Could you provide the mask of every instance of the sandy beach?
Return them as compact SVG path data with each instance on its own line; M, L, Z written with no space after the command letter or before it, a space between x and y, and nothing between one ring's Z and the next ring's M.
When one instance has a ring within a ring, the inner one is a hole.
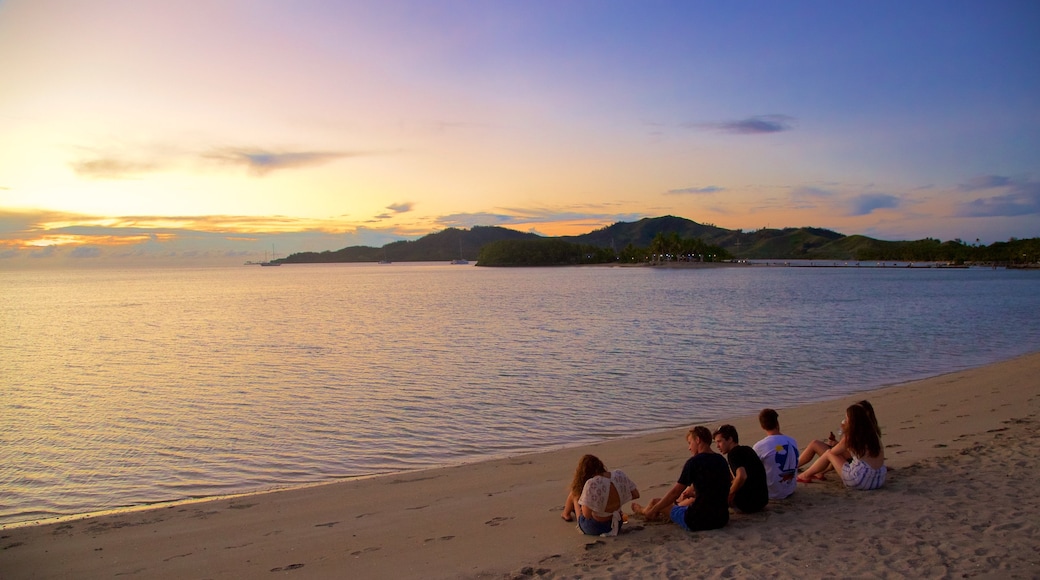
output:
M826 577L1037 577L1040 573L1040 502L1035 491L1040 475L1040 457L1031 446L1040 433L1040 352L992 365L795 408L779 408L782 431L803 443L835 431L847 404L868 397L877 411L891 471L885 488L871 492L847 491L832 474L828 481L802 485L790 499L772 502L762 514L735 514L726 529L689 534L668 523L646 523L635 517L618 538L585 537L559 516L575 463L584 452L599 455L610 468L622 468L637 483L644 498L662 495L674 482L686 457L685 428L580 447L479 463L244 496L178 504L36 525L8 526L0 531L0 578L385 578L433 578ZM735 424L745 445L762 437L756 417L721 418L708 425Z

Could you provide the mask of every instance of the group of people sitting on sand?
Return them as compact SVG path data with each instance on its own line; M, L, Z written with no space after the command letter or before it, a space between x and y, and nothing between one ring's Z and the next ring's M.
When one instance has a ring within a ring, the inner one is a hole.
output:
M566 521L577 519L577 527L587 535L617 535L627 518L621 509L624 504L632 502L632 512L653 521L666 512L672 521L687 531L718 529L728 524L731 508L746 514L763 510L771 499L785 499L795 492L796 482L807 483L824 479L826 471L835 470L847 488L861 490L877 489L885 483L884 447L873 407L865 399L848 407L837 438L832 432L828 440L813 440L800 454L795 440L781 433L777 411L765 408L759 415L759 423L767 435L752 447L740 445L737 430L731 425L723 425L713 432L702 426L694 427L685 435L691 456L686 462L676 482L663 497L653 499L643 506L633 501L641 497L636 484L620 469L609 471L602 461L594 455L584 455L578 463L561 516ZM799 474L798 470L811 462L811 466ZM713 442L719 453L712 450Z

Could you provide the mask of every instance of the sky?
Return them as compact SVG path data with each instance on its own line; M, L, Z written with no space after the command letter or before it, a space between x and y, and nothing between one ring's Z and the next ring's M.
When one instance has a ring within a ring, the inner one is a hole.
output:
M499 226L551 236L585 233L618 222L668 215L740 230L811 226L888 240L935 239L983 243L1040 236L1040 3L1033 1L770 2L559 0L492 1L206 0L0 0L0 268L157 264L212 265L411 239L452 227Z

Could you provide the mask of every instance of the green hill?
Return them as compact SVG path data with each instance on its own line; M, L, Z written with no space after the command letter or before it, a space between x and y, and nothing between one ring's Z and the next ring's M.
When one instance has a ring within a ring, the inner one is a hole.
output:
M621 222L578 236L546 237L495 226L476 226L468 230L451 228L424 236L416 240L391 242L382 247L354 246L334 251L297 253L276 261L287 263L375 262L386 259L392 261L449 261L461 257L474 261L488 243L509 240L551 240L609 250L616 255L632 248L648 248L659 234L675 234L684 239L693 239L725 249L736 259L788 259L831 260L968 261L1033 263L1040 260L1040 239L1012 240L987 246L970 246L959 240L943 242L930 238L912 241L883 241L859 235L847 236L827 229L808 227L776 229L766 228L750 232L721 228L674 216L664 216L631 222ZM539 246L560 251L559 245Z

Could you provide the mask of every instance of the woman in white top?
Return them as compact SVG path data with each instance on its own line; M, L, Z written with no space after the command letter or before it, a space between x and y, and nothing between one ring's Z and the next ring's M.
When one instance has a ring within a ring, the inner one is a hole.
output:
M594 455L585 455L579 460L561 516L565 521L572 521L573 514L577 514L578 528L587 535L617 535L623 520L623 515L621 509L624 504L640 497L637 487L621 470L608 471L602 461Z
M884 447L880 439L876 423L862 404L855 404L847 408L846 415L847 427L845 437L831 449L827 451L807 470L797 477L799 482L808 483L821 474L829 467L833 467L841 476L843 482L849 489L872 490L884 485L887 473L885 462Z

